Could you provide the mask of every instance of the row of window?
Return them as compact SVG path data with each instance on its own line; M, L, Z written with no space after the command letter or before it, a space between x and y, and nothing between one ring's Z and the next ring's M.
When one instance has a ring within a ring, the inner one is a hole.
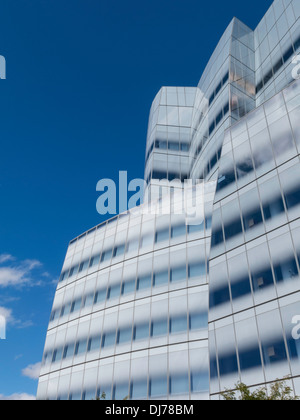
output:
M95 389L87 389L82 392L72 392L64 395L62 394L57 397L57 400L83 400L87 401L101 398L105 393L105 400L124 400L127 396L131 400L137 400L151 398L161 398L170 395L187 395L190 393L195 393L208 392L209 388L209 376L208 372L195 370L190 372L190 375L187 373L176 374L167 376L161 376L136 380L133 380L129 383L117 383L112 385L102 386Z
M267 138L265 140L262 136L262 140L264 143L259 150L253 151L250 155L249 151L246 156L244 156L242 161L235 161L229 169L223 170L220 167L220 174L218 179L217 188L216 192L220 192L221 190L242 179L255 170L257 171L264 165L270 162L274 162L274 155L272 149L271 143L268 139L268 134L266 134ZM291 131L286 132L286 139L281 138L272 140L272 144L275 150L280 149L280 145L279 142L284 140L289 139L289 143L284 150L280 150L281 155L289 148L295 147L294 142L291 135Z
M207 133L203 137L199 145L194 154L195 160L199 154L204 146L207 140L212 133L214 131L229 112L229 103L227 103L212 122ZM189 178L189 174L181 174L178 172L162 171L154 170L152 174L149 174L148 178L145 182L149 183L150 179L159 179L157 180L166 179L170 181L175 179L179 179L183 182L184 180ZM221 150L219 150L210 163L210 167L214 166L220 158ZM146 160L147 161L150 154L153 150L154 144L153 144L148 152ZM158 141L154 143L159 145L162 144L167 144L167 142ZM214 163L215 158L216 162Z
M161 140L156 140L155 143L155 148L163 150L180 151L185 152L189 152L190 146L188 143L177 142L173 141Z
M45 352L43 359L43 364L52 363L57 363L67 359L102 349L107 348L111 348L115 346L142 340L146 340L157 337L166 336L169 334L176 334L191 331L207 329L208 323L208 312L202 312L200 313L192 313L174 317L170 317L170 319L161 319L141 324L134 325L127 328L119 329L116 331L110 331L79 340L75 342L66 344L64 347L56 348L52 351Z
M215 166L220 160L222 151L222 147L220 147L216 153L214 155L209 161L204 169L202 173L202 178L200 179L205 179L207 176Z
M287 361L287 353L291 359L299 359L300 355L300 346L298 342L291 337L287 341L287 349L283 339L277 341L265 343L261 345L261 353L259 346L254 346L245 350L238 350L238 358L236 352L218 357L218 365L215 357L210 357L210 374L212 379L218 378L218 371L220 376L224 376L238 372L238 360L241 371L260 367L274 364Z
M188 153L190 149L190 144L185 142L179 142L168 140L162 140L156 139L151 145L147 153L145 161L147 162L149 158L150 155L154 149L154 148L162 150L166 150L182 152Z
M190 145L186 143L162 140L157 140L151 144L146 156L146 164L154 148L165 150L189 152L190 148ZM205 137L208 138L209 136L227 114L229 111L229 102L223 108L216 117L210 126L209 131ZM209 106L211 105L221 90L224 85L226 84L229 79L229 71L226 74L217 86L215 90L209 99ZM193 156L196 158L200 152L199 147ZM203 138L201 149L204 144ZM155 178L153 175L152 178L160 179L162 178Z
M218 229L213 229L212 233L211 246L212 248L217 246L225 241L227 241L234 237L243 233L243 227L245 232L246 232L254 228L263 223L263 216L265 221L269 220L280 214L285 212L284 201L288 210L289 210L296 206L300 205L300 185L291 191L283 193L285 200L280 196L274 199L262 206L263 214L260 206L248 212L242 213L242 222L240 215L234 220Z
M214 100L217 96L221 90L224 85L228 82L229 78L229 72L227 72L225 76L222 79L212 94L209 99L209 107L213 102Z
M154 170L153 170L152 174L150 173L147 180L147 182L148 184L151 179L158 180L169 180L167 181L179 180L182 182L183 182L189 178L188 174L181 173L168 171Z
M228 114L230 109L229 102L223 107L223 108L217 116L212 122L210 125L209 129L205 134L199 143L199 145L196 150L194 154L194 159L196 159L198 155L199 155L205 144L208 139L214 130L214 129L218 127L222 120Z
M206 275L207 268L205 263L199 262L196 264L185 265L170 269L170 274L168 270L143 276L137 279L127 280L113 286L108 286L107 288L96 290L95 293L88 294L66 303L60 308L53 310L51 314L50 321L51 322L61 317L78 312L82 309L90 307L93 305L113 299L118 299L123 296L136 293L140 291L157 287L186 280L187 276L191 278L201 277Z
M295 55L300 47L300 35L295 42L291 45L283 55L276 63L272 68L263 78L258 84L256 88L256 94L258 94L268 83L279 71L283 66L286 63Z
M229 104L228 102L223 108L217 115L215 119L210 123L209 130L209 137L213 132L218 126L226 115L228 114L230 109Z
M123 256L129 252L136 251L143 246L144 242L146 239L142 237L126 244L121 244L111 249L104 250L100 253L89 258L74 266L67 270L63 271L58 282L61 282L75 275L83 272L89 268L95 267L102 263L110 261L111 259ZM155 235L155 243L159 243L160 241L164 241L186 235L204 231L204 223L197 225L186 225L186 224L169 227L156 232ZM211 223L211 219L207 218L205 221L205 228L209 230Z
M71 245L73 244L94 232L98 229L103 229L105 225L108 225L116 221L118 218L119 220L124 217L128 217L128 214L130 213L122 213L100 224L86 232L70 241L69 245Z
M211 308L230 302L230 293L233 300L246 296L251 294L251 285L254 292L258 292L265 289L267 287L274 285L274 281L277 284L287 281L299 279L299 275L296 261L294 256L283 261L273 264L274 276L270 266L258 271L253 271L249 277L248 272L230 284L230 291L227 281L225 285L216 289L210 289L210 306ZM300 254L297 261L300 263Z

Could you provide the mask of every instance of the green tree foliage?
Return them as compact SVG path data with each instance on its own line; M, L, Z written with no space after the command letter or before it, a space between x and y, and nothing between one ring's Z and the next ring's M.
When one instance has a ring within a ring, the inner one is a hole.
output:
M276 401L299 400L299 397L295 397L292 389L287 385L285 380L283 381L278 381L270 386L269 390L265 387L259 389L251 392L249 388L243 383L236 384L236 391L230 391L226 390L222 395L223 399L227 401L234 401L238 400L243 401Z

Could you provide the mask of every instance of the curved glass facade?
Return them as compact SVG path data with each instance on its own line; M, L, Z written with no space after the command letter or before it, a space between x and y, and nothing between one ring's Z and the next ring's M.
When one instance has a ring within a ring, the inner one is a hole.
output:
M208 398L209 392L208 345L208 256L210 243L212 202L216 183L204 184L205 217L200 225L186 225L185 217L177 215L146 215L141 212L133 214L124 214L97 227L70 244L54 301L46 342L39 388L39 398L56 399L91 399L105 392L108 399L122 399L128 396L132 399L149 398Z
M48 329L38 392L38 399L91 399L105 391L108 399L217 399L225 388L233 389L238 380L254 387L290 376L291 388L300 396L300 341L292 338L293 317L300 314L300 244L299 240L300 172L299 152L300 142L300 82L293 79L293 57L300 52L299 0L276 0L254 32L238 19L233 19L223 35L196 88L163 87L151 106L146 149L145 177L148 186L144 204L134 211L122 214L94 228L70 242L54 301ZM168 208L170 188L163 180L176 181L174 194L180 194L185 179L193 180L200 188L201 217L197 223L182 215L166 212L154 215L142 211L149 202Z

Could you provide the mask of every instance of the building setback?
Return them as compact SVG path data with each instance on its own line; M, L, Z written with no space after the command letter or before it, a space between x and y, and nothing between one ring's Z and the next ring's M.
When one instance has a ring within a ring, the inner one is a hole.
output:
M237 382L242 381L250 387L262 386L287 377L295 394L300 395L300 341L293 336L294 316L300 316L300 160L300 81L295 79L295 56L300 53L300 4L298 0L275 0L254 32L235 17L229 25L214 52L196 88L163 87L154 100L150 113L146 150L145 177L147 184L145 203L135 212L124 213L92 229L70 242L54 301L48 329L37 395L38 399L93 400L104 392L107 399L218 399L225 388L234 389ZM158 181L165 180L202 180L197 191L202 206L197 223L183 214L147 214L143 210L149 201L166 208L169 204L166 190L157 188Z

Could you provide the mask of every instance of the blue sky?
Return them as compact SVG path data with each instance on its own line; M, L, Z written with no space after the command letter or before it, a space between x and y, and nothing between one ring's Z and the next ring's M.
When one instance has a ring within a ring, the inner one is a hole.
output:
M195 0L0 0L0 54L7 59L7 80L0 80L0 125L1 129L0 178L0 313L5 314L8 320L7 339L0 341L0 399L20 399L35 395L37 386L36 376L41 358L55 288L69 240L104 220L96 212L96 182L103 178L117 179L119 170L127 170L129 178L143 178L146 135L149 111L153 98L162 85L195 86L220 37L233 17L237 16L251 27L255 27L272 2L253 0L249 3L236 0L204 2Z

